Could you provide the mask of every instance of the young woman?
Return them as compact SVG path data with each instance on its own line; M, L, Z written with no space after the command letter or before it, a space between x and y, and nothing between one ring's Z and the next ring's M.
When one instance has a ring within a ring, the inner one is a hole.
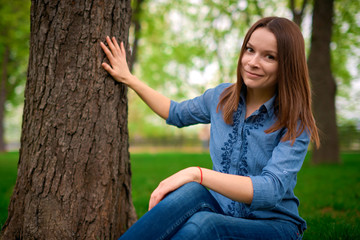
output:
M245 37L238 63L236 84L223 84L208 90L201 96L179 103L172 101L149 87L130 73L127 66L123 44L118 45L115 39L106 38L109 48L100 43L111 64L102 63L103 68L111 74L116 81L124 83L134 90L154 112L166 120L170 124L181 127L199 123L211 123L210 154L213 164L213 170L196 167L187 168L162 181L151 195L148 212L123 235L120 239L295 239L300 239L307 223L299 216L298 209L299 201L293 192L297 179L297 173L301 168L310 140L319 145L319 137L311 109L311 98L303 38L298 26L286 18L268 17L256 22L249 30Z

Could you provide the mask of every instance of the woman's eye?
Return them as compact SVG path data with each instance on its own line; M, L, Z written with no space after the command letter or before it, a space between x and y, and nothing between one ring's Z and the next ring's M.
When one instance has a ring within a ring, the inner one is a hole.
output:
M254 52L254 50L250 47L246 47L246 51L249 52Z
M272 55L267 55L266 58L271 60L275 60L275 57Z

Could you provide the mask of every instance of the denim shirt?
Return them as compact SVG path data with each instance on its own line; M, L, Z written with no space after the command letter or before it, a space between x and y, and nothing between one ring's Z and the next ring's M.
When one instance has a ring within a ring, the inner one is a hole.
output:
M268 134L264 132L276 122L277 118L274 112L274 106L275 96L265 103L249 117L245 119L246 110L245 95L246 89L241 92L238 109L234 114L234 125L229 125L224 122L221 111L216 111L220 95L231 84L225 83L208 90L204 94L196 98L179 103L171 101L169 116L166 122L177 127L182 127L200 123L211 123L210 146L209 148L214 170L219 172L247 176L251 178L253 186L253 199L250 205L234 201L218 193L211 191L213 195L217 200L225 213L230 216L255 219L274 219L290 221L298 225L300 231L305 231L306 223L299 215L298 211L299 199L293 194L297 179L297 173L300 169L306 154L309 142L309 137L305 130L292 145L290 141L280 141L287 130L284 128Z

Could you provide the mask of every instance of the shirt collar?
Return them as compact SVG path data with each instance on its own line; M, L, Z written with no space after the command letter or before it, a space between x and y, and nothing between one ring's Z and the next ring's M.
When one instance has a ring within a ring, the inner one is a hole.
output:
M263 104L260 108L265 107L267 111L269 117L272 117L274 115L276 102L275 102L277 97L277 93L275 93L273 97Z
M275 103L277 96L277 91L272 98L271 98L261 106L260 105L259 112L266 112L270 118L271 117L274 115L275 110L275 106L276 102ZM246 86L243 85L241 90L240 97L240 104L244 105L246 102Z

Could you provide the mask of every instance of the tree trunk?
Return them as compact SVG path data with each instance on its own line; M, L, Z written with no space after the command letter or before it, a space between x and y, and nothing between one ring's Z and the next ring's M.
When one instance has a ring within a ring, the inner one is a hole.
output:
M320 131L321 146L318 150L314 147L312 159L313 163L340 163L339 152L339 145L336 118L335 100L336 92L336 83L331 71L331 62L330 47L332 31L333 5L333 0L315 0L314 4L312 28L312 34L310 55L308 59L309 71L312 84L313 94L313 108L316 121Z
M4 136L5 138L4 126L5 110L6 96L7 92L6 89L6 85L8 77L8 66L10 54L10 50L8 46L3 47L5 48L3 55L2 64L2 72L0 84L0 152L5 152L6 150L6 146Z
M143 7L142 7L144 0L136 0L134 6L135 4L133 11L132 24L134 27L134 37L133 41L132 50L131 62L129 66L130 71L133 71L134 64L135 64L137 60L138 48L138 44L140 36L141 27L141 23L140 16L143 10Z
M289 3L290 9L293 15L293 21L301 28L302 21L304 16L304 12L307 5L307 0L303 0L302 3L300 11L296 6L295 0L289 0Z
M105 57L98 42L108 36L115 36L128 46L128 34L131 16L130 0L114 1L97 0L91 1L82 0L74 1L33 1L31 8L31 32L28 76L25 92L25 101L17 182L10 202L8 218L2 230L3 239L114 239L120 236L136 219L131 197L131 176L128 147L127 110L126 87L116 83L100 66Z

